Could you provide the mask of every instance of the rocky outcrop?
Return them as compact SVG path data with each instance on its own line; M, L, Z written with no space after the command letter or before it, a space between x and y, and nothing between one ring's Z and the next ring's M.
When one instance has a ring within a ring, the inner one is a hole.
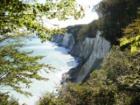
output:
M64 35L55 35L53 36L51 41L57 43L58 45L62 45L61 44L63 40Z
M80 48L81 46L81 49L77 50L74 48L74 49L79 57L83 57L84 58L83 63L78 66L78 67L73 69L68 72L69 76L69 78L66 78L74 82L80 83L85 80L85 79L89 74L91 71L99 67L100 67L101 62L104 57L105 57L108 52L110 48L110 43L102 37L100 36L100 32L98 32L95 38L88 38L87 40L87 37L79 47Z
M60 45L70 49L70 53L74 56L81 59L80 60L79 65L75 68L72 69L68 72L63 75L63 80L62 82L70 81L74 82L79 83L83 82L86 78L92 71L93 70L100 67L100 65L104 57L105 57L109 50L111 45L110 44L107 40L100 36L101 33L98 31L94 36L96 37L84 37L84 39L78 40L76 38L76 34L70 33L65 33L64 37L62 38L61 39L61 43L59 43Z
M63 36L62 46L63 46L71 50L73 47L75 43L75 40L72 34L73 33L65 33L64 38Z
M110 48L110 43L102 37L100 36L100 32L98 32L95 39L94 37L93 40L93 46L92 50L89 54L88 57L84 63L77 68L78 72L76 73L74 73L74 69L69 72L70 79L74 82L78 82L79 83L83 81L89 74L91 71L99 67L100 67L101 62L104 57L105 57L108 52ZM86 49L89 50L91 49ZM88 45L88 42L87 43ZM74 75L75 74L77 75Z
M52 41L56 43L61 46L62 46L71 50L73 47L75 43L75 39L73 35L71 34L73 33L66 33L63 35L55 35L52 39Z
M96 39L87 37L83 40L81 40L76 43L75 44L72 49L70 53L74 56L80 58L84 61L87 60L87 59L90 55L92 51L94 43L94 40Z

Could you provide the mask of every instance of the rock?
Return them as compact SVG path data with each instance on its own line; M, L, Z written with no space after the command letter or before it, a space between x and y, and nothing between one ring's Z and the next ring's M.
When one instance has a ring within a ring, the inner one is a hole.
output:
M62 46L71 50L72 49L74 44L75 44L75 40L72 34L70 33L64 33L64 35L54 35L52 39L52 42L54 42L58 44L60 46Z
M86 36L82 39L78 40L75 38L77 38L76 34L77 33L73 34L75 32L69 33L65 33L63 37L60 35L55 36L53 41L59 44L60 45L65 47L69 49L71 54L77 58L81 59L80 60L80 62L78 66L72 69L63 75L62 82L63 83L70 81L72 82L81 83L84 81L93 70L99 68L101 63L103 59L109 51L111 46L109 42L107 40L100 36L100 31L97 31L94 36L96 37L89 37L89 35L84 35ZM71 32L71 28L70 27L69 32Z
M74 44L75 44L75 40L72 34L70 33L65 33L64 36L62 43L62 47L63 46L71 50L72 49Z
M57 43L59 45L61 45L64 37L64 35L55 35L53 36L51 41Z
M67 75L69 74L68 78L66 78L67 82L69 78L69 82L70 81L74 82L79 83L83 82L92 71L93 70L100 67L100 65L103 59L109 51L111 46L109 42L102 37L100 36L100 32L97 32L97 34L95 38L84 38L86 39L80 42L77 45L76 44L72 50L72 54L75 56L77 56L83 58L83 60L81 64L77 67L70 70L67 74Z
M85 40L81 41L80 41L76 44L74 46L71 51L71 53L72 55L80 58L84 60L86 60L88 58L92 51L94 43L94 38L90 38L86 37Z

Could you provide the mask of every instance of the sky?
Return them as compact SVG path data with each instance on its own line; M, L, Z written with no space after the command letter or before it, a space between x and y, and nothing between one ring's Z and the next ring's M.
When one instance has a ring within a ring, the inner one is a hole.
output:
M94 20L98 19L98 14L93 10L95 9L93 9L95 5L96 5L103 0L76 0L78 4L79 4L83 7L85 12L85 16L81 19L76 20L74 19L70 19L63 21L57 20L59 19L47 19L44 15L43 20L44 26L47 26L49 28L56 28L54 27L63 28L69 26L82 24L86 24L90 23ZM46 0L37 0L37 2L41 3L45 3ZM21 1L32 3L33 0L23 0ZM57 0L53 0L51 1L55 1Z
M52 20L46 19L47 18L43 17L44 22L43 20L45 26L47 26L51 28L52 28L57 25L61 28L63 28L69 26L81 24L87 24L93 21L94 20L98 19L98 14L93 10L95 9L93 9L95 5L96 5L103 0L76 0L78 4L82 5L85 11L85 16L81 19L76 20L72 19L69 19L64 21L60 21L56 19L50 19ZM44 0L42 0L43 3Z

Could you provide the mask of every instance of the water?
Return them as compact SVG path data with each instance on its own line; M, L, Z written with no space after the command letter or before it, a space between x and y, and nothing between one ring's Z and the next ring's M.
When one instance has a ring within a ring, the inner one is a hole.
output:
M22 88L25 90L33 94L32 95L32 96L27 97L12 90L13 91L10 91L9 95L17 99L20 104L21 105L24 103L25 103L28 105L35 105L35 103L39 100L41 96L47 92L54 92L58 89L57 88L61 86L60 83L62 78L62 74L66 72L73 67L75 67L77 64L76 60L69 54L68 53L68 49L66 49L62 47L58 47L56 43L53 43L48 41L41 43L41 40L37 37L33 36L35 37L25 38L21 38L17 40L21 41L19 42L25 45L23 47L18 50L23 51L34 51L29 55L32 56L45 56L38 62L41 63L48 64L54 68L55 69L49 70L48 69L46 73L46 69L43 69L39 71L39 74L44 77L46 77L50 80L45 81L33 80L33 83L32 83L30 88ZM12 43L16 41L9 39L11 40L4 41L6 42L1 43L1 45L3 45L7 43ZM7 88L9 87L4 87Z
M57 44L47 41L43 43L42 44L40 39L36 37L31 37L33 38L23 38L19 41L21 41L21 43L26 44L19 50L22 51L33 51L31 55L32 56L38 56L36 55L44 56L44 58L39 61L39 63L43 63L51 65L55 68L47 73L46 70L43 69L39 71L39 75L40 74L44 77L46 77L50 80L46 81L41 81L33 80L33 83L32 83L30 88L25 88L23 89L31 93L32 93L33 96L29 97L27 97L18 93L17 93L14 91L10 91L9 95L12 96L17 99L20 104L21 105L24 103L25 103L28 105L35 105L36 101L38 101L42 95L46 93L47 92L55 92L57 89L57 87L61 86L60 84L62 76L62 74L66 72L77 65L77 63L75 59L70 55L68 53L68 49L66 49L62 47L58 47ZM82 5L85 11L85 17L81 19L77 20L71 19L66 20L68 21L58 21L58 19L47 20L45 16L44 15L43 20L44 26L47 26L51 28L56 26L54 25L56 25L60 27L66 27L71 25L86 24L87 24L94 20L98 19L98 14L94 11L93 7L101 1L103 0L75 0L81 5ZM0 43L0 47L1 46L7 43L12 43L15 41L10 39L11 40L6 40L9 42ZM43 2L46 0L39 0Z

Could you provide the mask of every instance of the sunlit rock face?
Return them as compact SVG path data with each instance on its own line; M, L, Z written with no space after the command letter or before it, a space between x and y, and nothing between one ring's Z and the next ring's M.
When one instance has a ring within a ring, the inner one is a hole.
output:
M109 51L109 50L111 46L109 41L108 43L108 41L99 35L102 34L98 31L96 36L95 38L91 38L87 37L83 40L80 41L74 45L71 51L72 55L76 56L77 57L81 58L81 62L78 67L72 69L68 72L64 74L63 78L63 82L69 81L70 79L70 81L80 83L84 81L91 71L99 67L100 67L100 65L103 59Z
M70 33L66 33L63 35L56 35L52 38L52 42L54 42L58 44L60 46L62 46L70 50L72 49L75 43L75 41L74 36Z
M103 58L105 57L108 52L110 48L110 43L102 37L101 38L100 33L99 31L96 37L97 38L92 38L93 48L88 48L90 47L86 48L85 52L84 50L82 51L84 51L83 54L85 53L85 54L87 58L87 59L79 69L79 73L78 71L76 78L75 77L74 81L79 83L83 81L88 75L91 71L99 67ZM89 42L88 40L86 44L89 44ZM92 51L89 50L93 49L92 50ZM87 53L88 51L88 55Z
M64 35L54 35L51 40L53 42L58 43L56 44L61 45L64 37Z
M86 60L88 58L92 51L94 42L94 40L96 39L87 37L83 40L81 40L76 43L73 47L71 51L71 53L72 55L80 58L84 60Z
M62 43L62 47L63 46L71 50L74 44L75 44L75 40L72 34L70 33L65 33L64 36Z

